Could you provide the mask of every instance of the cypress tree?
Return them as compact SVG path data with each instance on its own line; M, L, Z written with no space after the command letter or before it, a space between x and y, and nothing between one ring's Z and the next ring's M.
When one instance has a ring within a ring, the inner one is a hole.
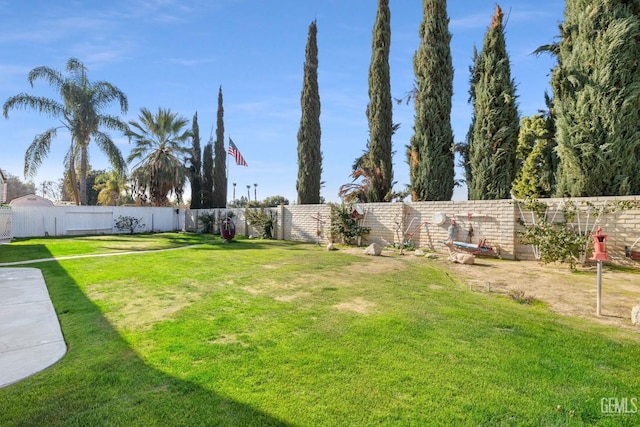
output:
M203 179L202 186L202 201L201 208L206 209L213 208L213 170L214 166L213 155L213 140L211 137L209 141L205 146L203 153L202 175Z
M218 102L216 136L214 151L213 186L213 190L212 207L217 208L226 207L227 195L226 157L224 141L224 122L223 117L224 115L222 91L220 86L218 96Z
M318 62L317 31L316 20L309 25L304 67L303 86L301 96L301 108L302 112L299 130L297 135L298 145L298 177L296 185L298 204L320 204L320 194L322 165L320 115L320 100L318 88Z
M194 115L192 122L192 144L191 155L189 161L190 165L189 170L189 176L191 187L191 196L190 209L201 209L201 200L202 180L201 169L202 165L201 158L202 154L201 151L197 111Z
M470 100L473 105L473 115L471 128L467 136L466 167L469 172L466 176L470 200L485 200L510 198L511 185L516 175L516 162L515 157L519 127L519 119L516 101L515 85L511 78L510 63L506 48L503 21L503 12L497 4L496 10L485 36L481 53L474 57L474 64L471 70L471 79Z
M561 39L555 51L558 62L552 73L551 85L554 90L559 164L557 178L557 196L590 196L640 194L640 71L640 3L636 1L620 0L566 0L565 20L561 26Z
M423 0L423 20L420 26L420 46L413 59L416 81L414 134L407 149L408 160L410 171L410 188L412 201L435 200L445 201L452 199L454 183L454 152L453 133L450 120L452 104L453 84L453 68L450 47L451 35L448 30L449 19L446 10L446 0Z
M393 182L392 159L392 137L393 133L392 110L392 99L391 95L389 58L391 37L389 0L379 0L376 20L374 25L372 41L372 57L369 72L369 94L370 102L367 108L367 115L369 127L369 134L368 153L363 160L368 163L367 168L372 172L366 198L368 202L388 201L391 196Z

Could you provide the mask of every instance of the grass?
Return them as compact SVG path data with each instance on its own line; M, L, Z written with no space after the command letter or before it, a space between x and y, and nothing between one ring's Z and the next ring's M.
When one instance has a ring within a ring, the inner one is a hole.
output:
M68 345L68 353L61 362L29 379L0 390L0 426L45 425L119 425L136 426L195 425L284 425L307 426L342 425L469 425L480 426L519 425L639 425L640 414L605 415L601 409L601 398L639 398L640 339L637 334L551 314L542 306L519 304L507 298L471 292L436 262L408 257L368 257L343 251L329 252L318 246L280 241L241 240L227 245L205 236L168 234L165 244L162 236L132 236L134 247L165 247L202 242L200 246L173 251L112 257L72 259L28 265L42 269ZM31 240L36 249L29 251L29 240L0 247L0 261L14 248L24 246L24 256L42 258L43 247L59 254L71 254L87 238ZM87 249L96 254L117 246L107 240L91 239Z

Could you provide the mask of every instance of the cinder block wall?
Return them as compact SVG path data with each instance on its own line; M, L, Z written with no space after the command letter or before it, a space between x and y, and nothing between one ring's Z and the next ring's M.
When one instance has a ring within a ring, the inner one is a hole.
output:
M364 240L363 246L374 242L384 246L392 246L406 238L411 238L419 248L445 253L448 249L441 243L448 238L449 229L454 219L457 225L454 239L477 245L482 239L505 259L535 260L531 246L519 244L518 233L524 230L521 221L530 222L531 212L522 211L514 200L491 200L487 201L465 201L355 204L356 208L365 215L360 222L371 230ZM280 207L278 239L327 243L330 239L330 222L331 210L329 205L294 205ZM640 209L633 209L603 215L598 222L607 236L607 248L611 257L624 257L625 246L630 247L640 236ZM588 202L596 205L611 204L619 200L640 200L640 196L621 197L575 198L570 200L580 209L575 225L592 232L595 219L588 214ZM551 216L566 202L562 199L541 199L548 204ZM555 217L556 222L563 219L559 212ZM640 240L633 249L640 251Z
M521 222L532 223L531 212L524 210L513 200L492 200L488 201L466 201L356 204L355 208L364 215L360 223L371 230L361 244L366 245L374 242L386 247L401 243L404 237L412 239L416 247L444 253L449 250L441 243L448 238L449 228L454 220L457 226L454 240L477 244L483 240L506 259L535 260L532 247L519 244L518 236L524 229ZM324 243L331 242L331 205L283 205L273 209L277 212L276 239ZM625 254L625 246L630 247L640 236L640 209L613 212L601 217L598 224L607 236L607 250L612 258L622 258ZM576 198L570 200L578 209L575 226L590 233L595 230L594 217L589 215L589 203L599 206L603 204L610 205L619 200L640 200L640 196L622 197ZM258 231L247 224L244 209L233 209L238 235L259 235ZM548 215L556 221L563 221L561 207L568 202L563 199L540 199L549 206ZM640 252L640 239L634 249Z

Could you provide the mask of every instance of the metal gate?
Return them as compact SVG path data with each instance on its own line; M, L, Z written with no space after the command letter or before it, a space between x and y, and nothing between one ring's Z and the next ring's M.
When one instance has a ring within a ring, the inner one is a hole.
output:
M11 240L13 236L12 235L12 218L13 214L12 210L10 206L0 206L0 240Z

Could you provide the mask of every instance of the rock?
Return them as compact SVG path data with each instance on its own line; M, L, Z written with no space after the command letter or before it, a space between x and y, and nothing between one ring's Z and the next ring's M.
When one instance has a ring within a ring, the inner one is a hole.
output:
M449 256L449 260L455 263L465 264L469 265L470 264L474 264L475 258L475 256L471 254L458 252L451 252Z
M382 251L382 249L380 245L376 243L373 243L367 247L364 251L364 254L368 255L379 256L381 255Z
M438 255L434 253L431 253L424 256L428 259L437 259L438 257Z
M425 252L424 251L420 249L417 249L414 251L414 255L417 256L424 256L425 254Z
M636 325L640 325L640 305L637 305L633 307L631 313L631 319L633 324Z
M336 250L333 243L331 241L327 246L327 248L326 246L327 251L332 251Z

